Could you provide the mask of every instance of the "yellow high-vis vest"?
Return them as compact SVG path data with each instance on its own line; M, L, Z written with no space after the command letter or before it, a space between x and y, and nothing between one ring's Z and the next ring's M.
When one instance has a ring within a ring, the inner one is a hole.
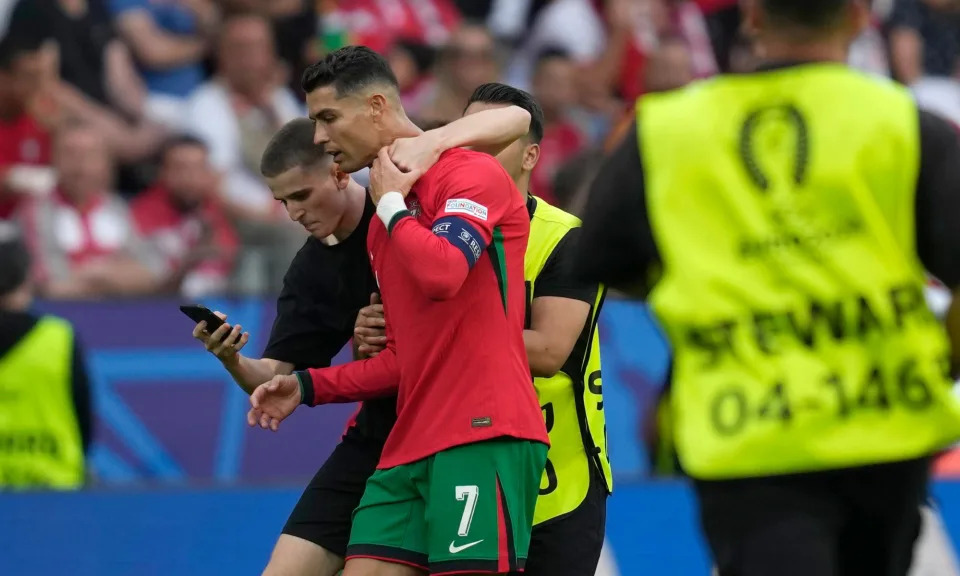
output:
M535 378L534 383L543 413L551 444L534 515L535 525L575 510L587 497L593 469L603 477L608 491L612 491L612 477L606 439L606 426L603 405L598 319L606 291L601 285L591 308L587 338L584 346L577 346L561 372L549 378ZM578 218L536 197L525 260L525 275L528 310L532 302L537 279L556 247L569 231L581 225Z
M0 359L0 490L37 488L72 489L81 487L84 480L84 457L81 437L72 395L73 330L67 322L53 317L43 317L28 334Z
M703 81L677 92L645 96L637 103L638 127L649 217L664 269L648 300L673 349L672 409L679 457L685 471L697 479L737 478L823 470L905 460L928 455L960 438L960 405L950 392L948 339L923 300L924 271L915 248L915 200L920 158L918 111L906 89L835 64L821 63Z

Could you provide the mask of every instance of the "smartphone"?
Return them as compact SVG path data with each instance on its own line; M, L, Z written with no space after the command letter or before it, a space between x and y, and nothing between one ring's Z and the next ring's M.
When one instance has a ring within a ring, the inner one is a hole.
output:
M204 321L207 323L205 330L207 333L211 334L224 324L224 321L203 305L181 305L179 308L183 313L197 323Z

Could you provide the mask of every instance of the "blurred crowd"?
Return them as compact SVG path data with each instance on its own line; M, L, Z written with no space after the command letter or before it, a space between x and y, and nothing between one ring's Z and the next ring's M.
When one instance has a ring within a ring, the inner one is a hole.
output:
M759 57L741 30L738 0L0 0L0 219L16 219L24 230L36 263L32 275L39 292L47 298L89 298L178 293L189 299L221 293L252 294L278 291L283 271L305 237L258 177L259 158L269 138L286 121L305 114L298 78L308 63L345 44L366 44L387 55L401 86L405 107L425 130L459 117L472 90L482 83L500 80L531 91L544 108L546 123L540 160L531 183L534 193L577 214L604 149L629 129L634 98L646 92L670 90L718 72L750 72ZM875 18L850 51L852 66L910 85L921 103L960 123L960 0L873 0Z

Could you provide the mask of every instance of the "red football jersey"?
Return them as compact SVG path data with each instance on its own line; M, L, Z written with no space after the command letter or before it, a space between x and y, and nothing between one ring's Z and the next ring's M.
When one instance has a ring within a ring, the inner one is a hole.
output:
M313 404L352 401L398 393L398 419L386 443L379 467L388 468L418 460L454 446L505 436L549 442L529 370L522 334L525 308L524 259L529 231L529 218L524 201L510 178L493 156L456 148L443 154L437 164L420 179L406 199L409 210L392 219L389 230L379 218L371 221L367 242L373 268L381 289L387 325L388 347L375 358L336 367L306 371Z

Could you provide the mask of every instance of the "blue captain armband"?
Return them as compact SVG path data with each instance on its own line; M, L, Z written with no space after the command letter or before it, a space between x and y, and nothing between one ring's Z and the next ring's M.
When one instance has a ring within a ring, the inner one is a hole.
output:
M472 225L464 219L454 216L446 216L435 221L431 231L437 236L445 238L452 245L461 251L467 259L468 265L471 269L477 263L486 248L486 244L482 237Z

